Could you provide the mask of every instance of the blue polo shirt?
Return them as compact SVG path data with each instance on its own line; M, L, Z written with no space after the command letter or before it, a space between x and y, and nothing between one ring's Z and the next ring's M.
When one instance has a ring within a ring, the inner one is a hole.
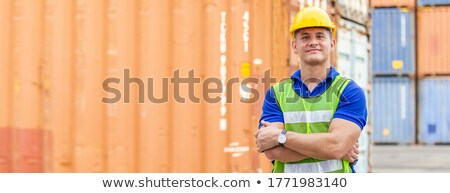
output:
M367 113L366 101L364 91L354 81L350 81L341 95L339 103L333 118L340 118L354 123L362 129L366 125ZM292 74L291 78L293 82L294 91L302 97L314 97L319 95L325 91L339 73L332 66L329 73L325 79L323 80L310 92L306 84L301 79L300 74L301 76L300 70L298 70ZM276 101L275 95L272 89L270 89L266 92L264 103L262 107L262 114L260 119L268 122L284 122L283 114Z

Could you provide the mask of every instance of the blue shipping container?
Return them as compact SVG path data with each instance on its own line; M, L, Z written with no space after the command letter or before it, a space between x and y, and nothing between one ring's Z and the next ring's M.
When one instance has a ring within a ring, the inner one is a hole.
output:
M418 4L419 6L432 5L450 5L450 0L419 0Z
M450 77L433 77L429 78L426 78L420 81L420 142L429 144L440 143L450 143Z
M372 74L412 74L415 72L414 43L414 14L405 9L399 8L378 8L372 10L372 35L371 44L373 48L372 55Z
M373 77L373 116L373 138L375 143L396 143L405 144L414 143L415 139L415 107L414 82L407 77Z

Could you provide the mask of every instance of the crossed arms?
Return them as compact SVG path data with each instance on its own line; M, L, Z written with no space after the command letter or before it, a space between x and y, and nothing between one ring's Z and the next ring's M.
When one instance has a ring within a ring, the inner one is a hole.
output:
M259 152L263 152L268 159L273 160L277 160L283 162L293 162L302 160L310 157L323 160L339 159L343 159L353 163L358 157L359 152L357 140L361 131L358 125L350 121L338 118L332 120L328 133L320 133L304 134L292 132L286 132L287 140L284 146L279 146L277 139L284 126L283 122L275 122L271 123L262 121L263 126L255 133L257 148Z

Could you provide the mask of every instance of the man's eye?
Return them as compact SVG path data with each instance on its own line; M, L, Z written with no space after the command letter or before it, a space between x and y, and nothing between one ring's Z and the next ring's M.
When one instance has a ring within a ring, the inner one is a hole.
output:
M310 38L308 36L304 36L300 39L304 40Z
M319 39L323 39L325 37L322 35L318 35L317 38Z

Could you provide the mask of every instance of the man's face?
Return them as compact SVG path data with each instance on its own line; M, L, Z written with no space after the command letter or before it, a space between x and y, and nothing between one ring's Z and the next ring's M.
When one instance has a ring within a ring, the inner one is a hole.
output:
M332 39L330 33L327 29L323 28L306 28L304 29L300 29L297 33L293 42L292 40L292 46L294 50L298 51L299 56L302 63L313 65L318 64L322 64L328 60L330 56L331 51L333 51L335 46L335 40Z

